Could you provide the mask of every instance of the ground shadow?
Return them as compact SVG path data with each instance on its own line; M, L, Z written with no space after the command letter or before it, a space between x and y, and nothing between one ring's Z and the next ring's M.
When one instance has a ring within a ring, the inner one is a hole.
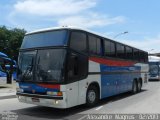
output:
M9 87L6 86L0 86L0 89L7 88Z
M156 79L151 79L153 80L149 80L149 82L160 82L160 80Z

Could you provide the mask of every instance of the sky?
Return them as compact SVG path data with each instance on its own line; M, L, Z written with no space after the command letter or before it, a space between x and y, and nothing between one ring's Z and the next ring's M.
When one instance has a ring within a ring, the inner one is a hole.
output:
M101 34L109 38L138 48L146 51L150 53L155 53L160 52L160 13L159 15L160 7L160 0L0 0L0 26L6 25L9 28L23 28L29 32L34 30L51 27L64 26L75 26L87 29ZM127 34L122 34L127 31Z

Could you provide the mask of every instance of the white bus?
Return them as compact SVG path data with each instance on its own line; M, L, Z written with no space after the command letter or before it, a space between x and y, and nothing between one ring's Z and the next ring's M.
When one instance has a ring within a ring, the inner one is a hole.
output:
M25 35L19 54L18 67L18 73L17 80L18 84L17 93L18 100L21 102L57 108L69 108L77 105L84 104L91 106L95 105L99 100L107 97L130 91L134 93L140 92L144 84L148 82L148 53L144 51L138 49L119 42L117 42L102 36L86 30L70 27L63 27L61 28L52 28L30 32Z
M149 80L160 80L160 57L154 56L149 56Z

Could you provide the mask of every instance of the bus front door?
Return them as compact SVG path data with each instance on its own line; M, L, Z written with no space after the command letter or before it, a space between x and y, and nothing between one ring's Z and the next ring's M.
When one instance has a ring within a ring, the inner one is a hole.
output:
M85 80L86 76L87 78L88 64L88 57L84 55L74 52L71 52L69 55L69 57L67 67L67 76L68 80L67 78L68 83L67 86L68 86L67 88L67 92L68 106L72 106L80 104L80 97L83 91L86 91L79 87L82 85L80 85L80 81Z

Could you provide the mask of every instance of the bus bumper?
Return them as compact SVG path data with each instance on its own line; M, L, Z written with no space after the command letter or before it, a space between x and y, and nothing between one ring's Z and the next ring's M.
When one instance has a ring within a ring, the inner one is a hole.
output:
M63 96L62 98L58 97L51 97L44 95L35 95L29 94L17 93L17 97L19 101L20 102L32 104L43 106L56 108L60 108L64 109L62 108L67 108L66 100L65 98L67 97Z
M154 76L151 77L150 75L149 80L160 80L160 77L158 76L156 76L152 77Z

